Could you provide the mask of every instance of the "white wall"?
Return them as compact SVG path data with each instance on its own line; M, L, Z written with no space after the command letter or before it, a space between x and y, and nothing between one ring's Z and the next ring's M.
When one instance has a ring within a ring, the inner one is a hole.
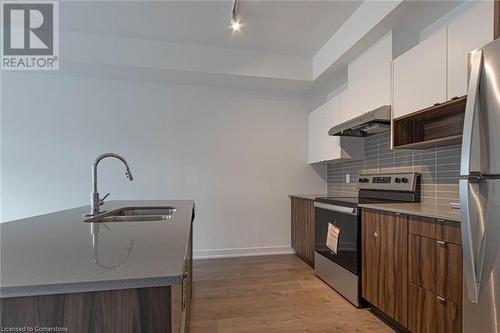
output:
M61 54L66 65L70 62L100 64L137 68L152 68L157 69L206 73L213 73L240 76L281 79L303 80L310 81L312 77L312 68L311 59L299 56L218 48L205 46L170 43L149 40L92 34L86 34L70 32L60 32ZM84 52L91 49L96 49L100 52Z
M210 251L216 249L258 248L249 252L277 252L289 250L290 238L289 193L297 192L308 193L326 192L326 184L307 163L307 104L292 97L224 89L152 84L35 74L4 72L2 76L1 135L2 217L4 221L88 204L91 188L91 162L98 154L109 151L123 154L129 161L135 178L132 183L127 181L121 164L114 160L104 160L99 171L100 194L111 192L110 199L156 199L193 198L198 209L195 230L195 249L199 255L245 253L249 250Z
M390 14L402 1L400 0L394 1L364 1L357 9L335 33L330 38L318 51L312 58L312 65L313 81L321 75L355 45L371 30L382 20Z
M422 30L419 34L419 38L420 42L428 38L436 32L467 11L472 7L476 6L482 1L464 1L463 3L448 12ZM493 1L490 2L493 3Z

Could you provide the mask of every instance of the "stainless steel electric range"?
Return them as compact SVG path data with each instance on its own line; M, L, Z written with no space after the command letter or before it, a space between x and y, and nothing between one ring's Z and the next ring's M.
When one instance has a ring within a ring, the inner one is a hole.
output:
M367 174L361 175L358 181L358 197L344 197L340 196L324 197L315 198L315 274L357 307L361 307L361 231L362 225L361 214L358 203L420 202L420 175L416 173L394 173L390 174Z

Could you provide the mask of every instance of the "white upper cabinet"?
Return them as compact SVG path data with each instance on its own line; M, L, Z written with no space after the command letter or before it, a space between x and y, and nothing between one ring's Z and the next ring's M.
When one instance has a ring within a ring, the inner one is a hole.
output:
M309 163L324 162L338 158L338 152L340 145L340 137L328 136L328 131L333 125L337 121L336 117L340 116L339 101L338 97L334 97L329 101L311 112L309 116Z
M308 117L308 135L309 139L308 144L308 157L309 163L314 163L322 160L321 151L323 150L322 146L323 144L321 138L321 128L323 113L321 106L310 113Z
M323 111L324 119L322 123L322 132L327 137L324 141L322 156L323 154L323 160L328 161L338 159L342 157L340 153L340 149L342 142L342 138L335 136L329 136L328 132L330 128L339 123L340 117L340 101L339 97L334 97L327 102L324 106Z
M393 61L393 117L397 118L430 107L436 103L441 103L456 97L467 95L468 73L468 54L473 50L481 47L493 40L493 1L480 1L455 18L450 23L416 46Z
M373 45L366 51L348 65L348 84L349 88L345 92L342 102L342 113L341 120L344 121L351 119L384 105L390 105L391 95L391 62L393 58L393 34L389 33Z
M436 103L441 103L447 100L447 92L446 85L447 75L446 64L447 60L446 45L446 39L447 37L446 28L443 28L393 61L393 87L394 91L393 108L393 117L397 118L431 106Z
M363 140L358 138L341 137L328 135L329 129L339 123L341 118L340 96L335 96L327 102L313 111L309 115L309 155L308 157L309 163L332 163L345 160L359 159L363 158L364 153Z
M483 1L476 4L460 16L453 20L448 26L448 91L447 95L448 99L463 96L467 94L468 68L468 54L473 50L481 47L493 40L493 1Z

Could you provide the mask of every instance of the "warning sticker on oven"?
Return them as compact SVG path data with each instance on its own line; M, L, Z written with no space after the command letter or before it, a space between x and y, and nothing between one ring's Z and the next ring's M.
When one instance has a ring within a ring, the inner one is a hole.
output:
M340 229L334 225L330 223L329 222L328 229L328 233L326 242L326 246L334 253L337 254L338 248L338 242L340 233Z

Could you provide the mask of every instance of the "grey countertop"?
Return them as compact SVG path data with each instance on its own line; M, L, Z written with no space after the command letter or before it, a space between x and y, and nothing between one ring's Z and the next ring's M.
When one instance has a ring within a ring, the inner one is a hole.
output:
M363 208L368 208L386 211L403 213L406 214L420 216L443 219L452 221L461 222L460 214L460 210L449 207L443 206L437 206L425 204L417 203L378 203L376 204L360 204L359 206Z
M313 200L318 197L323 197L328 196L325 194L291 194L288 196L293 197L306 199Z
M14 297L146 287L165 286L180 283L194 204L192 200L148 201L109 201L103 206L103 210L110 210L130 206L175 206L176 210L170 220L154 222L130 222L94 223L94 238L91 232L91 224L83 222L82 216L89 211L89 206L85 206L0 224L1 250L1 265L0 298ZM93 244L93 239L98 242Z

